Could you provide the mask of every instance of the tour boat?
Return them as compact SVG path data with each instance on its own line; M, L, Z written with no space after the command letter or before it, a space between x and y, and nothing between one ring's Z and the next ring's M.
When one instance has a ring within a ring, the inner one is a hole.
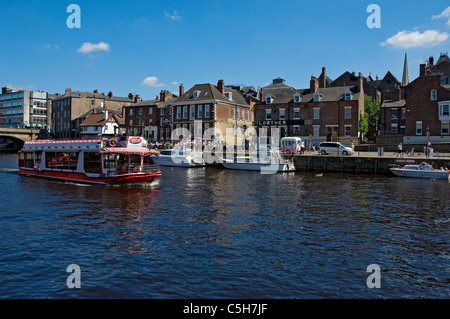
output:
M267 154L262 154L260 153L256 156L238 156L233 159L229 159L223 158L222 161L223 166L230 169L240 170L259 171L263 174L269 174L278 172L282 172L295 171L295 168L293 160L293 156L291 156L287 159L283 159L281 155L277 152L272 151L268 149Z
M171 166L190 167L194 167L205 166L205 161L201 151L196 151L190 146L186 146L184 147L177 147L170 149L162 150L159 155L152 155L151 157L154 163L163 166Z
M449 179L449 170L443 169L444 168L439 169L435 169L428 163L423 162L419 164L412 164L406 165L402 167L393 167L389 169L393 174L397 176L408 177L420 178L439 179Z
M19 153L19 174L71 182L78 182L100 184L150 184L158 179L161 175L159 168L155 165L148 162L147 158L159 152L147 149L147 141L141 137L122 136L103 141L99 140L38 140L24 143L23 149Z

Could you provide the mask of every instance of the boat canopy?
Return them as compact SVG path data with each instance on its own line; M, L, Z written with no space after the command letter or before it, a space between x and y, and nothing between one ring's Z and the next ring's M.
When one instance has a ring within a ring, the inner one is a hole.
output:
M126 148L120 147L118 148L114 147L110 147L108 148L104 148L100 149L100 153L105 154L122 154L129 155L133 154L145 156L154 155L159 155L159 152L154 150L150 150L146 148L141 147L139 148L134 147L132 148Z

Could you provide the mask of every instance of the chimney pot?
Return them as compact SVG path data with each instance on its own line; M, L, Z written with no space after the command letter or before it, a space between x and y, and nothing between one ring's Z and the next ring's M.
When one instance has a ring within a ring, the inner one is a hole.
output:
M185 85L181 84L180 83L179 92L180 98L184 93L184 86Z
M217 87L221 93L222 94L226 93L225 92L224 83L224 79L223 81L222 79L218 81Z
M420 66L420 76L425 75L425 71L426 65L424 64L420 64L419 68Z
M313 76L311 76L310 85L310 89L311 93L315 93L317 90L319 86L319 83L317 78Z
M139 95L136 95L135 98L135 103L139 103L141 100Z
M66 88L65 93L66 95L72 93L72 92L71 88Z

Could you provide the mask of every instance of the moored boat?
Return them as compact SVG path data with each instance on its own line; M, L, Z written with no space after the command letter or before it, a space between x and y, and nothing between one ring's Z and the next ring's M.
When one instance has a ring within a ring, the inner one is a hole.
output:
M449 179L449 170L441 168L442 169L435 169L428 163L423 162L419 164L409 164L402 167L391 167L390 170L394 175L404 177L420 178L435 179Z
M162 151L157 155L152 155L151 157L154 163L163 166L169 166L192 167L196 167L205 166L205 161L203 155L201 151L197 151L193 149L192 145L186 145L183 147L176 147L172 149L167 149Z
M26 176L32 176L64 181L100 184L150 184L160 177L161 173L158 167L147 162L146 158L159 152L147 149L147 141L141 137L122 136L105 141L99 140L39 140L25 143L19 154L19 173Z
M255 156L239 156L232 159L222 159L222 163L224 167L231 169L240 170L259 171L263 174L270 174L278 172L283 172L294 171L295 168L293 160L293 156L289 157L288 159L284 159L279 153L274 151L268 150L266 155L264 151L263 153L259 153Z

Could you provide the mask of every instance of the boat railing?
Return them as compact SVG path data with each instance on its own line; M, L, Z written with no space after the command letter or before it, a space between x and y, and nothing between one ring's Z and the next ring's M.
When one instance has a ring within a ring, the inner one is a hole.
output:
M136 165L111 167L107 169L107 176L113 176L131 174L135 174L139 173L146 174L155 173L160 171L160 166L156 164L145 164L141 165Z

